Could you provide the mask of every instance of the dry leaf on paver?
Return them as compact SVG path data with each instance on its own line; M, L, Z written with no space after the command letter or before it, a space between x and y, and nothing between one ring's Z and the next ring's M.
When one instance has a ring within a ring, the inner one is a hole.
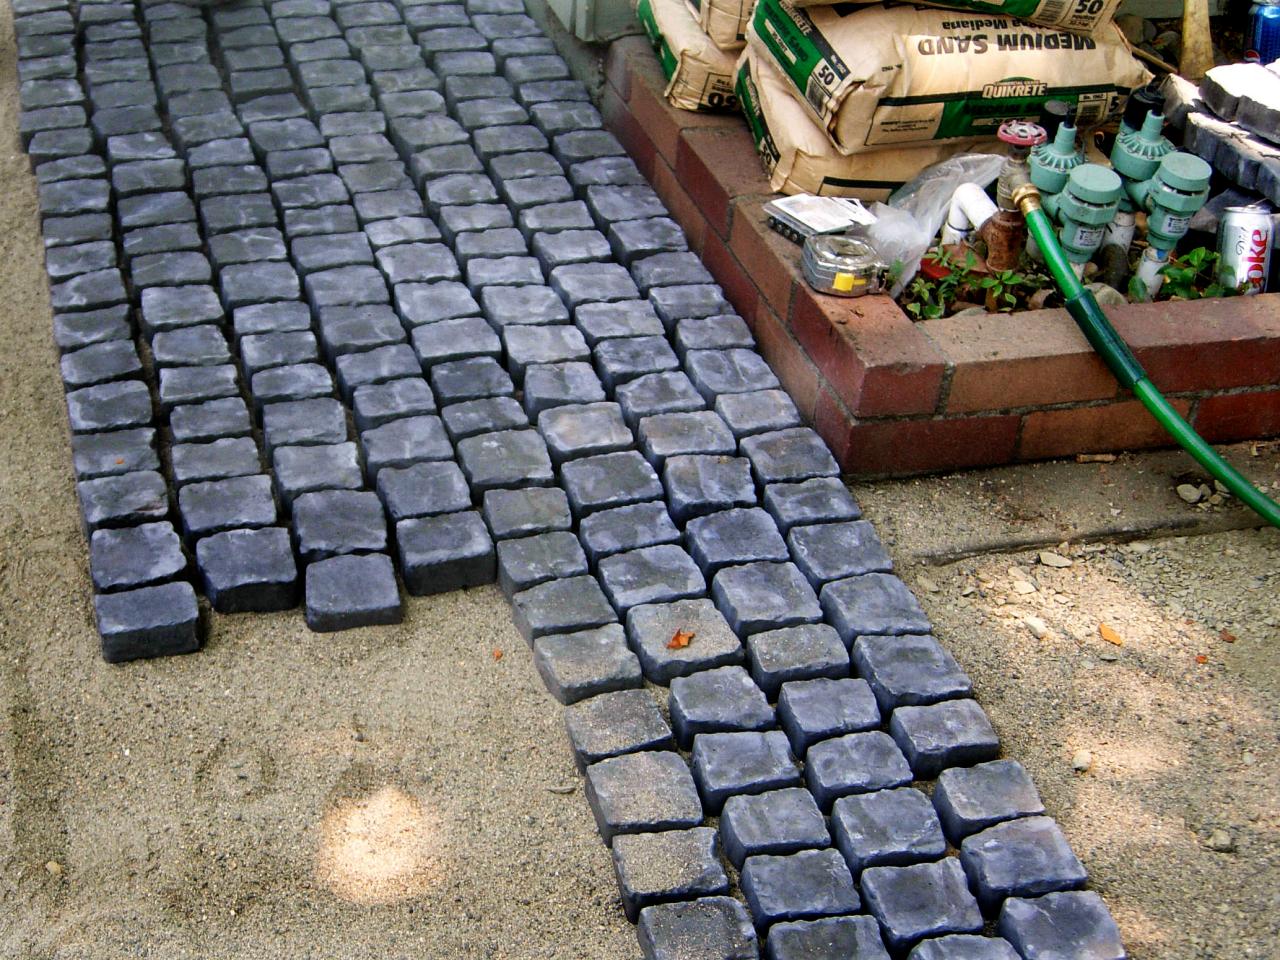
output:
M1195 662L1202 665L1208 663L1208 657L1202 654L1195 657Z
M1123 646L1123 640L1119 633L1111 627L1104 623L1100 623L1098 629L1099 634L1101 638L1110 643L1119 646Z
M677 630L667 645L668 649L676 650L686 648L695 636L693 631Z
M500 661L503 657L503 651L500 649L494 649L492 654L494 661Z
M1236 636L1225 629L1220 630L1219 638L1224 642L1231 643L1236 642Z

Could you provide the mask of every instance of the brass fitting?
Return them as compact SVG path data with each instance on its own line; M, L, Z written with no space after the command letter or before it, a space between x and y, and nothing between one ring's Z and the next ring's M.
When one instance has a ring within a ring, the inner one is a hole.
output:
M1025 217L1033 211L1041 210L1041 201L1039 192L1036 186L1029 182L1018 185L1012 192L1011 198Z

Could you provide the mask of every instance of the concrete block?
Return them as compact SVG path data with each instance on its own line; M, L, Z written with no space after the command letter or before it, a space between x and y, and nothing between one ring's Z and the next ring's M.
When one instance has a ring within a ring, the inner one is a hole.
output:
M125 526L164 520L169 513L169 497L163 476L155 471L136 471L117 475L79 481L76 485L83 524L87 534L98 528Z
M820 591L822 608L828 620L838 631L847 647L859 636L880 635L928 634L932 627L917 600L899 578L890 574L872 573L827 583Z
M377 475L377 493L392 524L409 518L452 513L468 509L471 505L470 493L460 468L451 460L418 463L404 468L384 468Z
M95 530L90 538L89 551L90 575L95 591L102 593L132 589L172 579L183 573L187 565L180 541L171 523L161 521L125 528Z
M631 608L626 615L627 634L631 647L636 651L648 681L659 684L668 684L676 677L689 676L703 670L741 664L743 660L742 646L724 618L707 599L685 599L670 603L646 604ZM689 635L685 646L671 646L677 633Z
M196 545L196 558L204 591L214 609L221 613L262 612L290 609L298 603L298 574L288 532L279 526L260 529L236 529L202 538Z
M80 433L71 438L73 465L77 479L83 480L144 470L160 470L160 464L155 445L155 430L150 428L140 428Z
M649 501L616 508L601 510L584 517L579 524L579 536L590 562L594 565L604 558L623 551L658 545L680 543L681 535L672 522L664 504L659 501Z
M946 767L968 765L995 759L999 751L999 740L983 709L973 700L961 699L925 706L908 706L896 708L890 718L889 731L902 750L916 776L921 779L935 777Z
M525 538L503 540L497 546L497 570L499 586L508 600L516 593L553 579L584 575L588 573L587 561L576 536L569 531L556 531Z
M713 407L739 439L762 433L778 431L801 426L802 418L790 397L782 390L771 389L735 394L722 394L715 399Z
M933 801L949 841L958 846L964 838L1001 822L1027 816L1037 816L1044 813L1044 807L1032 780L1021 764L1012 760L997 760L967 768L957 767L941 771L933 795Z
M216 440L206 443L174 444L170 449L170 461L172 481L176 488L191 482L226 479L231 477L252 475L261 472L257 448L252 438L242 437Z
M366 626L396 624L402 621L402 606L391 561L385 554L341 555L307 566L305 581L305 605L307 626L314 632L328 632Z
M554 483L554 474L545 443L539 434L532 430L512 430L478 435L460 440L457 445L458 458L474 494L479 497L490 490L531 485L547 486Z
M717 815L730 795L755 794L800 785L800 775L784 734L777 730L765 732L733 732L700 734L695 738L692 757L694 777L708 813Z
M839 680L849 675L849 656L837 633L828 625L811 623L753 634L747 640L748 660L752 675L770 699L776 699L784 683L824 678Z
M852 654L858 673L868 681L881 707L886 713L900 706L916 706L972 695L972 684L953 658L932 636L911 634L900 636L859 635L853 646Z
M524 489L496 490L487 491L483 496L483 514L494 538L499 540L514 537L526 536L558 530L569 530L573 523L567 496L558 488L529 487Z
M805 780L820 807L828 811L840 797L909 785L913 779L911 767L891 737L879 730L845 735L810 745L805 758Z
M905 787L843 797L836 800L832 808L831 827L837 846L855 877L866 868L876 866L902 866L939 859L945 854L947 846L939 821L926 795L912 788Z
M190 583L174 582L111 594L101 594L94 597L96 626L101 637L103 659L110 663L195 652L200 646L198 628L199 614L195 595Z
M513 618L525 639L531 644L539 637L555 634L568 633L600 627L617 621L617 616L594 577L581 576L547 582L517 594L512 598Z
M721 960L758 960L760 955L757 937L749 915L741 903L728 896L701 898L687 903L681 902L654 905L641 910L637 931L644 960L681 960L688 957L703 957Z
M587 404L605 400L604 388L591 365L584 362L569 362L560 364L532 365L526 369L523 387L523 404L530 418L535 419L545 410L565 404Z
M406 590L414 596L428 595L492 583L495 575L495 555L493 542L478 512L467 511L436 516L402 520L396 524L396 537Z
M184 535L191 541L210 534L232 529L261 527L274 524L277 519L276 505L273 497L270 478L263 474L187 484L178 491L178 509Z
M678 455L667 458L664 464L662 478L672 516L679 525L693 518L736 507L754 507L757 501L748 460L724 456Z
M887 866L869 868L863 872L860 883L867 909L880 923L883 937L891 950L905 951L924 938L957 933L980 933L983 925L982 915L965 882L964 872L955 858L901 867Z
M490 397L451 405L444 408L441 413L446 430L454 442L479 434L498 431L520 430L529 426L528 418L520 404L513 397Z
M724 567L754 562L786 562L789 558L786 546L768 514L758 508L737 508L689 520L685 530L685 542L696 563L706 576L712 576ZM655 418L647 418L643 423Z
M612 845L613 862L625 913L633 923L638 919L640 910L653 904L694 899L699 896L727 894L729 889L728 878L720 862L718 837L714 828L697 827L690 829L616 836Z
M1019 955L1027 960L1052 960L1070 957L1074 960L1123 960L1127 955L1120 938L1119 930L1099 895L1092 891L1053 893L1033 899L1011 898L1005 902L999 917L999 932L1015 949Z
M624 421L618 404L608 403L563 405L543 411L538 417L538 428L546 441L553 463L562 464L568 460L626 450L634 443L634 437ZM509 328L508 333L513 334L522 329L539 330L543 328Z
M747 858L742 868L741 887L758 928L765 928L779 922L852 914L860 909L861 903L851 875L840 855L832 850L804 850L784 856L758 855Z
M323 490L299 495L292 504L292 525L299 558L306 564L345 554L380 553L386 550L388 541L386 520L380 502L375 494L366 490Z
M681 749L690 749L697 734L737 731L761 731L773 728L775 720L773 708L769 706L764 694L741 666L726 666L704 670L688 676L675 677L671 681L670 709L672 726Z
M562 704L576 704L584 699L589 704L642 686L642 678L639 664L635 656L627 647L620 627L617 623L575 632L542 636L533 641L535 667L551 695ZM644 738L643 730L652 729L652 717L645 721L626 716L599 718L593 710L590 735L570 720L570 735L579 769L606 757L628 753L631 749L611 749L619 744L615 737L637 736L647 744L646 749L675 749L664 720L657 716L665 733L650 742ZM575 730L595 747L583 747L573 738ZM652 702L647 693L637 690L636 694Z
M642 689L617 689L574 702L565 709L565 727L578 769L584 772L588 765L610 757L646 750L674 750L675 746L671 730L658 708L652 695ZM601 628L600 632L613 631L615 642L625 651L625 643L620 626ZM541 638L535 645L535 665L539 664L539 652L551 638ZM638 663L633 678L639 684Z
M967 838L962 842L960 860L980 904L989 911L994 911L1006 897L1029 897L1083 887L1088 875L1057 824L1047 816L1032 816L999 823Z
M816 623L822 619L822 612L814 593L796 567L788 563L757 562L723 569L712 580L712 597L740 636L806 623Z
M698 827L702 821L702 808L690 770L678 753L661 751L643 751L603 760L588 767L586 773L586 794L602 837L608 845L619 835Z

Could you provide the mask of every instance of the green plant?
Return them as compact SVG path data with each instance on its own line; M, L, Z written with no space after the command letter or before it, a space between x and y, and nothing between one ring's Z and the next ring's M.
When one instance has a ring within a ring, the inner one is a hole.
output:
M1219 257L1217 252L1204 247L1197 247L1179 256L1171 256L1169 260L1159 271L1165 280L1158 295L1161 300L1172 299L1192 300L1236 295L1239 291L1222 284L1215 278ZM1130 281L1128 292L1131 300L1151 300L1144 283L1135 275Z
M1033 291L1039 287L1032 279L1014 270L1003 270L994 272L977 280L978 287L985 290L988 310L992 312L1009 312L1019 305L1018 291Z
M972 250L967 250L964 264L958 263L951 252L940 245L927 253L921 258L949 271L937 280L918 273L910 283L902 298L903 308L916 320L938 318L944 316L954 302L959 291L974 286L977 279L971 270L976 264L976 258Z

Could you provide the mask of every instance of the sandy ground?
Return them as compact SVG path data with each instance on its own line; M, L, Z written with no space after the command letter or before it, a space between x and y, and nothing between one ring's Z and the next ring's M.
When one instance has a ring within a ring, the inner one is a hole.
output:
M1171 488L1189 462L1172 453L1123 458L1115 465L1050 464L854 488L935 623L936 632L974 679L976 691L1002 738L1004 751L1030 769L1050 814L1058 819L1115 915L1134 960L1280 958L1280 808L1274 786L1280 776L1280 530L1216 529L1251 522L1238 506L1203 512L1178 501ZM1253 459L1247 446L1231 451L1253 477L1269 485L1280 479L1280 444L1264 446ZM1000 543L1041 542L1072 565L1058 568L1041 563L1039 550L1004 550ZM1149 529L1191 528L1191 534L1115 543L1117 523L1132 537ZM1102 639L1099 624L1113 628L1120 646ZM979 548L987 552L948 562L948 555ZM1124 505L1124 516L1113 517L1107 503Z

